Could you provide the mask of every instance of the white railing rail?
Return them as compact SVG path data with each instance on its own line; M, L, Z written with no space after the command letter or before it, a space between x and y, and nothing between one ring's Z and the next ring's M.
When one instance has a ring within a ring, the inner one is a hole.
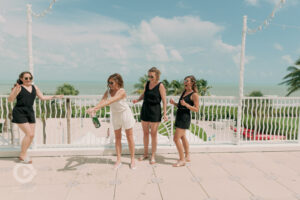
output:
M199 99L199 113L192 112L192 121L190 129L186 134L187 138L191 145L210 144L235 144L236 139L239 139L239 144L250 143L279 143L299 142L300 106L300 98L294 97L244 97L242 100L242 114L240 131L240 138L236 138L237 132L237 121L238 97L210 96L206 96ZM91 118L85 111L90 107L96 105L102 96L90 95L87 96L66 96L62 99L43 101L37 99L35 103L36 125L36 134L34 142L34 148L51 147L78 147L76 146L92 147L104 145L112 145L114 141L114 136L110 122L110 112L109 107L104 108L97 112L102 126L98 129L94 128ZM0 97L0 147L15 146L19 146L23 135L16 125L11 123L13 103L8 103L6 94ZM167 108L167 112L169 120L161 123L159 127L158 145L173 145L174 124L176 115L176 108L172 105L168 103ZM135 144L139 145L143 145L143 134L140 119L140 114L142 103L133 104L132 101L137 96L129 96L127 99L136 120L134 131ZM171 97L178 102L178 97L167 96L168 102ZM126 142L125 134L122 139L125 144Z

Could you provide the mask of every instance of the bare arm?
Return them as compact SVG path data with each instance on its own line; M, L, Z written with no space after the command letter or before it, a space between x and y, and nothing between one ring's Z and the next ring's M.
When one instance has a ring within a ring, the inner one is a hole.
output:
M172 99L170 99L170 104L172 104L177 107L178 107L178 103L174 103L176 102Z
M194 102L194 106L192 106L188 104L182 100L182 105L186 107L190 110L196 112L200 111L199 110L199 97L197 93L195 93L191 96L191 100Z
M20 92L21 90L21 86L18 84L16 84L16 85L12 90L8 98L8 102L13 102L17 96Z
M64 96L62 95L58 95L48 96L44 96L43 94L37 86L33 86L31 87L35 87L36 91L36 93L39 99L42 100L51 100L57 98L61 98Z
M107 99L107 95L108 91L105 93L102 99L93 109L93 111L96 111L103 107L107 106L126 97L126 93L125 90L121 89L115 94L116 95L108 100Z
M163 103L163 108L164 116L166 119L167 111L167 105L166 94L166 90L163 84L162 83L159 85L159 89L160 93Z
M142 100L143 98L144 100L144 96L146 84L144 86L144 91L143 92L138 99L133 100L133 103L136 103Z

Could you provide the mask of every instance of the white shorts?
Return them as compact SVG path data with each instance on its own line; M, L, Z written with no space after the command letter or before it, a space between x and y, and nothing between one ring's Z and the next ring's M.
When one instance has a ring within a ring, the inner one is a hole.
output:
M126 130L132 128L133 128L134 124L135 124L135 120L133 116L132 111L129 109L124 110L126 111L120 112L113 112L112 115L112 123L114 130L119 130L117 129L124 128Z

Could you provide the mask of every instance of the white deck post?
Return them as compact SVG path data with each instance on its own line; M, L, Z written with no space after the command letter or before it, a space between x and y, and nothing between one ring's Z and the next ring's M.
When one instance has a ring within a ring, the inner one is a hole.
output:
M243 92L244 86L244 73L245 55L245 46L247 27L247 16L244 16L243 19L242 39L241 49L240 64L240 73L239 92L239 100L238 109L237 128L237 132L236 134L234 143L237 144L239 144L240 140L241 127L242 123L242 103L244 95L244 90Z
M29 70L32 74L32 76L34 72L33 67L33 62L32 45L32 6L31 4L27 4L27 34L28 50L28 58L29 66Z

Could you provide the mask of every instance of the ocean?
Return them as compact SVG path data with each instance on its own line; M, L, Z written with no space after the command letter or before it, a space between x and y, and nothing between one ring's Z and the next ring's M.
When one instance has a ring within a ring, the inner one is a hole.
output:
M80 91L79 95L100 95L104 93L107 87L105 82L85 81L68 81L67 83L72 85ZM285 96L287 92L287 88L285 86L273 85L246 85L245 83L244 94L246 96L252 91L257 90L261 91L264 95L273 96ZM231 84L216 84L211 86L213 87L209 90L211 95L220 96L238 96L239 92L238 83L237 85ZM66 83L62 81L38 81L34 83L40 88L43 93L48 94L54 94L58 86ZM0 94L5 95L9 94L13 85L16 81L0 81ZM125 89L128 95L133 95L134 87L134 83L125 83ZM300 96L300 91L295 93L290 96Z

